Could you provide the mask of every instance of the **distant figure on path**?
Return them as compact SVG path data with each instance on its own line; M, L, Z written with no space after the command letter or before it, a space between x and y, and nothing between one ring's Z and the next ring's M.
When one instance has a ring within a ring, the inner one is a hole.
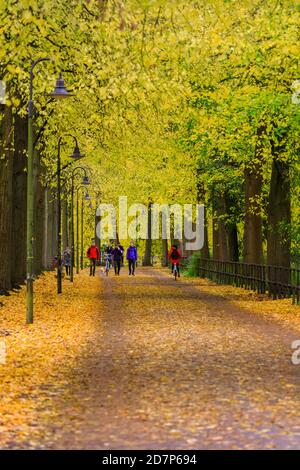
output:
M95 276L96 264L96 263L99 259L99 250L97 246L96 247L95 242L92 242L91 246L88 248L87 252L87 256L90 260L90 276Z
M178 277L180 277L179 267L179 263L182 256L181 251L177 246L178 245L173 244L170 250L168 257L171 263L172 267L172 275L175 263L177 266Z
M64 265L66 270L66 274L67 276L70 275L71 265L71 251L70 247L67 246L63 253L63 265Z
M136 247L133 240L131 240L130 245L127 250L126 257L126 258L128 262L129 271L129 275L135 275L135 270L136 262L138 258L137 248Z
M109 264L109 270L112 266L113 258L113 254L114 250L109 241L108 244L105 250L105 258Z
M123 257L124 250L120 243L117 243L115 246L114 250L113 248L113 261L114 265L115 275L119 275L120 274L121 264Z

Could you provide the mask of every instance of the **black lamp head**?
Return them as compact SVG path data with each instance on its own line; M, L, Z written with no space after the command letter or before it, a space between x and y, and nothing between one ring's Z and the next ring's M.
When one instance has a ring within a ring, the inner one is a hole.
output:
M82 198L86 201L90 201L91 199L91 198L88 192L86 192L85 196Z
M78 160L84 157L84 155L80 153L80 151L78 146L76 143L72 156L71 154L71 158L74 158L72 159Z
M88 176L84 176L82 180L82 184L85 185L89 185L90 183L89 178Z
M56 81L56 84L54 89L50 96L56 99L63 99L73 95L67 91L64 85L64 81L61 74L60 74Z

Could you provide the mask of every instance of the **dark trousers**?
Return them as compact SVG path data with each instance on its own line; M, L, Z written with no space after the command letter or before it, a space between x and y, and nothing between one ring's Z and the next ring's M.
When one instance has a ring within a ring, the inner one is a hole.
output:
M96 259L92 258L90 258L90 275L91 275L95 276L96 264Z
M69 274L70 276L71 267L67 265L65 266L66 272L67 277Z
M135 260L128 260L129 274L134 274L135 270L135 266L136 262Z
M114 268L115 274L118 274L119 276L120 272L121 264L121 260L115 260L114 263Z

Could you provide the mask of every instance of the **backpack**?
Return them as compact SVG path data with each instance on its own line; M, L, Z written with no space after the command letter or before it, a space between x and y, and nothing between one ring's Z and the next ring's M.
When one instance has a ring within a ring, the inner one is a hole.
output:
M176 260L179 258L179 254L177 249L176 249L172 251L171 255L171 259Z

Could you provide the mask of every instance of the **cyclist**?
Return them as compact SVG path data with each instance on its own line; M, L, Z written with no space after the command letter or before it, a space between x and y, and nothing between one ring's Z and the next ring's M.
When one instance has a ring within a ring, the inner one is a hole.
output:
M112 265L113 254L114 250L110 244L109 242L105 250L105 252L106 263L108 263L110 269Z
M96 264L97 260L99 260L99 250L94 241L93 241L91 245L88 249L87 252L87 256L90 260L90 276L95 276Z
M174 265L178 266L177 267L178 278L179 276L180 278L179 263L182 256L180 248L177 247L177 245L173 244L169 252L168 257L171 263L172 267L172 275L173 273Z

